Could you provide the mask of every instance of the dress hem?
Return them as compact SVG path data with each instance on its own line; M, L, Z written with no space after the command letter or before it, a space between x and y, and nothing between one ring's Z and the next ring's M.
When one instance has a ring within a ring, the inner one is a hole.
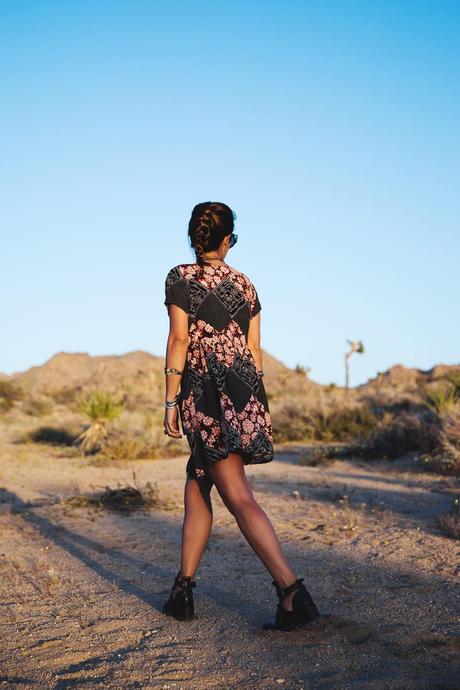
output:
M228 458L230 454L238 454L242 457L244 466L266 464L273 461L275 459L274 454L269 457L265 457L257 459L252 455L248 457L247 452L240 448L229 450L227 455L213 460L207 459L207 464L212 465ZM200 479L204 480L209 478L209 474L201 468L197 468L204 474L196 474L196 468L186 470L186 477L192 479ZM192 461L192 456L190 456L187 465Z

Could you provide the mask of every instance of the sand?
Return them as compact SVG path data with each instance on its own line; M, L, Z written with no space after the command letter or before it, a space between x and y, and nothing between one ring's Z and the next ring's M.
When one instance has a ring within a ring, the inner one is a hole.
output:
M279 446L273 463L245 468L256 498L272 520L293 569L310 590L323 616L311 626L289 633L261 630L263 623L273 620L277 602L270 575L245 540L214 488L213 492L214 516L213 532L197 573L194 593L197 618L181 623L160 612L179 566L186 455L172 459L132 462L122 466L97 467L69 452L34 444L19 445L5 439L1 450L0 491L0 620L3 634L0 652L0 687L54 689L214 688L420 689L460 689L458 612L460 599L458 584L460 543L448 537L437 524L438 515L449 512L459 487L457 479L412 472L410 458L398 463L335 462L318 468L298 465L300 446ZM155 483L167 505L125 515L89 507L69 507L65 497L133 482L133 468L139 484Z

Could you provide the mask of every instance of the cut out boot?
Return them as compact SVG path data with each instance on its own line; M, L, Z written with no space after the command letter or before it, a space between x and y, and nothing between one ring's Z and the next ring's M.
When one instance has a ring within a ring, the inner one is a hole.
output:
M278 605L274 623L267 623L263 625L262 629L267 630L274 630L291 631L298 627L310 623L321 615L320 614L310 594L306 588L302 583L305 578L298 578L295 582L285 588L281 588L275 580L271 582L276 588L278 599ZM287 609L283 605L283 600L290 592L294 592L292 599L292 611Z
M180 569L175 578L174 584L171 590L170 596L163 606L163 613L170 615L179 620L190 620L194 618L195 614L193 594L193 590L196 586L196 582L189 576L182 576ZM175 590L176 586L182 589Z

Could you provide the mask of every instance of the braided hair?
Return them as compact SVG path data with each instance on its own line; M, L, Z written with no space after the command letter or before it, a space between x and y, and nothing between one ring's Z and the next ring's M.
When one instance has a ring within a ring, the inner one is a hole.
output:
M196 205L193 209L188 228L188 234L191 246L194 250L197 264L201 266L210 264L202 256L203 253L217 249L220 245L225 236L232 234L234 229L234 222L236 215L229 206L223 203L207 201Z

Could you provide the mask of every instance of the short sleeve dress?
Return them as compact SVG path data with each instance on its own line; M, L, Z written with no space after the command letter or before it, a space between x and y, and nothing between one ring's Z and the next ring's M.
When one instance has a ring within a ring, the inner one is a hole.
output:
M227 264L201 266L195 263L177 265L168 272L165 282L165 305L176 304L188 314L189 342L179 393L179 406L181 423L191 451L186 470L186 476L193 479L210 478L207 471L209 464L225 459L231 453L240 453L245 465L266 463L274 459L273 436L269 407L262 377L258 375L254 357L247 343L250 321L261 309L258 293L248 277Z

